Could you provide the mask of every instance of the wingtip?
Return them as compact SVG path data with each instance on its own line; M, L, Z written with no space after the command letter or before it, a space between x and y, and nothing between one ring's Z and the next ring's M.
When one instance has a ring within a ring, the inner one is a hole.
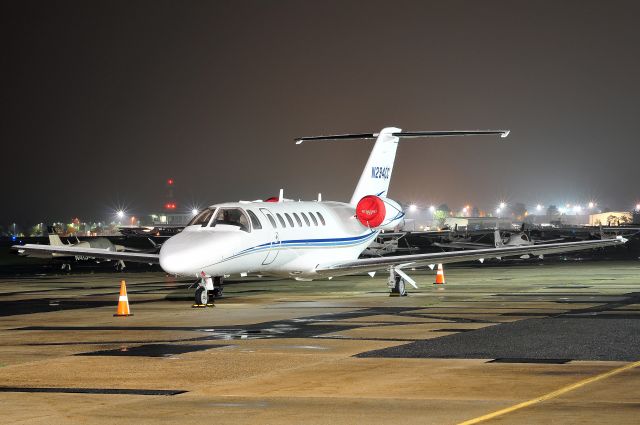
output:
M503 131L500 137L503 138L507 138L509 136L510 132L510 130L507 130Z

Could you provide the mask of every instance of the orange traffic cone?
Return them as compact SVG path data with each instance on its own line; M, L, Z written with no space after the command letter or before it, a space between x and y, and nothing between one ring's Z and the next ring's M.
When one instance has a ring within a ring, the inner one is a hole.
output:
M121 285L119 299L117 309L117 313L113 315L118 317L122 316L124 317L134 315L130 313L130 312L125 280L121 280Z
M436 278L434 284L445 284L445 279L444 275L443 266L442 264L438 264Z

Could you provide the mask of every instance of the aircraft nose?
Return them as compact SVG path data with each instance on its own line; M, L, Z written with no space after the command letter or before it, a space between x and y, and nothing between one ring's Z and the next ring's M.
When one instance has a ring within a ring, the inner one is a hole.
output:
M162 246L160 252L160 265L165 272L177 275L195 275L202 271L204 267L218 262L230 254L228 252L233 246L229 237L225 237L226 235L205 231L184 231L166 240Z

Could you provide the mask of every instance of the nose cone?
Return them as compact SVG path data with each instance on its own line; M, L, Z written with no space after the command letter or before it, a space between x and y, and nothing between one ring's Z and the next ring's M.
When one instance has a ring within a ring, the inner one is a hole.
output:
M168 239L162 246L160 252L160 265L165 272L172 274L190 276L197 275L206 267L219 262L231 255L236 245L237 235L227 234L209 230L199 230L193 231L186 230Z

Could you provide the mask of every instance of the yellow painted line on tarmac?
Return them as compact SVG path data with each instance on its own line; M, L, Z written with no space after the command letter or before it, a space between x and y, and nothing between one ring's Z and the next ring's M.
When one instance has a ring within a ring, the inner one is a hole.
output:
M602 380L640 366L640 361L638 361L577 382L541 396L512 406L484 415L460 423L457 425L471 425L480 423L533 405L554 398L594 382Z

